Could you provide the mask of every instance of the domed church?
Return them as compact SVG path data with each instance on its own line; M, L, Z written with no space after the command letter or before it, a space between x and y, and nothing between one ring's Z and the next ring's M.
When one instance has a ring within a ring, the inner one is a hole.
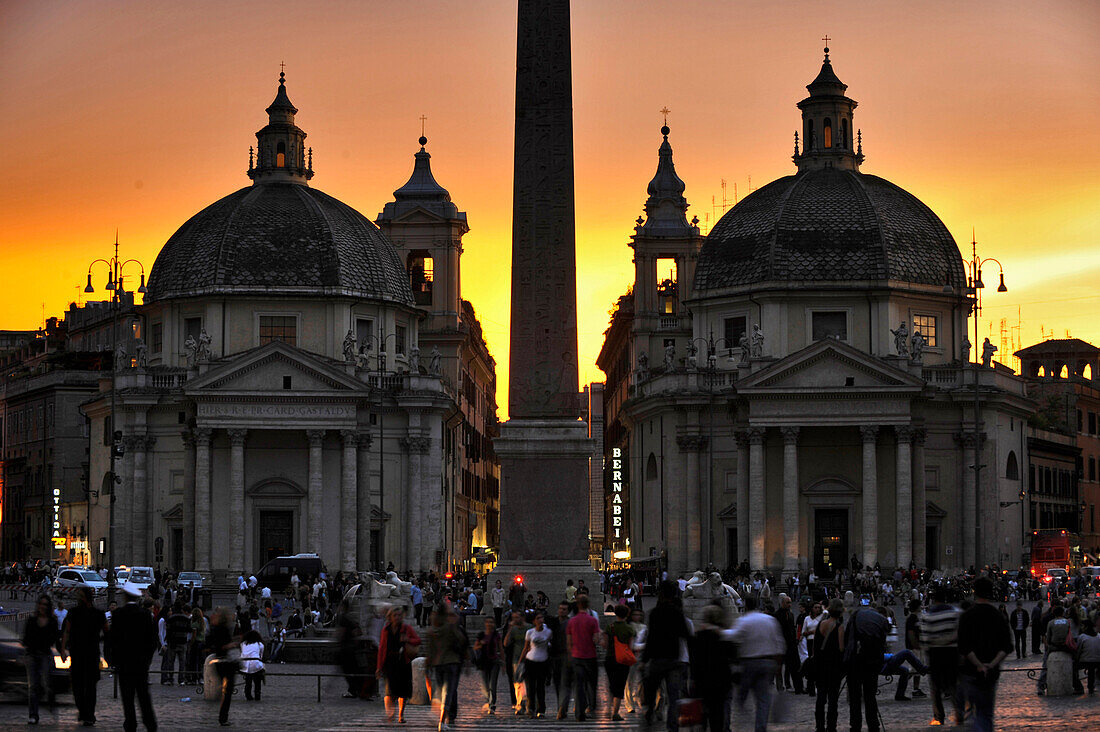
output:
M795 133L794 172L754 191L727 212L705 237L687 216L686 186L675 171L668 127L663 128L657 168L631 242L637 275L631 292L619 300L598 363L605 372L605 461L609 468L605 549L629 551L634 563L657 562L675 575L713 565L830 576L858 560L859 566L953 568L994 563L1018 567L1024 543L1023 512L1002 507L1020 499L1019 465L1026 464L1025 422L1035 405L1025 397L1023 382L1004 366L974 364L966 328L974 297L957 243L935 213L910 193L887 179L865 173L862 134L855 121L856 102L835 73L826 47L822 67L800 103L801 129Z
M152 267L139 323L116 355L115 389L107 382L98 397L83 408L91 423L92 475L104 475L104 492L113 492L113 515L100 517L111 546L101 561L213 572L220 577L255 571L273 556L316 551L332 572L370 569L391 562L401 570L438 570L471 562L474 547L495 547L499 469L488 444L496 423L495 364L486 347L472 305L461 298L459 262L467 221L432 175L424 136L410 178L374 224L352 207L311 186L314 160L281 73L277 93L249 156L248 185L211 204L185 222L165 244ZM119 441L113 486L109 453L114 436Z

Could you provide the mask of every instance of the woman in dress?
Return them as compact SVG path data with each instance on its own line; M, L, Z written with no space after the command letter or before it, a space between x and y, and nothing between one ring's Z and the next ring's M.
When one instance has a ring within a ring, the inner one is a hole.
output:
M814 635L814 663L817 688L816 709L816 732L837 732L837 708L841 681L844 677L842 660L844 644L844 600L834 599L829 602L827 615L819 622Z
M415 656L421 641L415 630L409 625L404 623L404 608L396 607L390 609L387 614L387 622L383 629L380 637L376 675L385 678L386 684L384 699L387 720L392 722L396 711L398 723L405 723L404 710L406 702L412 695L412 675L411 660Z

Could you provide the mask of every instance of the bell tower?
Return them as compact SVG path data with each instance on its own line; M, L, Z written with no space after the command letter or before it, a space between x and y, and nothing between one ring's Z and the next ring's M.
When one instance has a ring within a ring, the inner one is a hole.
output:
M800 171L833 168L855 171L864 160L860 136L853 123L853 113L858 103L845 95L847 87L836 75L831 65L828 45L824 49L824 59L819 75L806 87L810 95L797 104L802 114L801 152L799 148L799 133L795 132L795 151L792 158Z
M465 212L458 211L449 194L434 178L430 164L431 155L426 151L427 138L419 137L420 150L414 154L414 168L409 180L394 192L394 200L386 204L376 220L377 225L396 247L408 274L415 304L429 315L419 328L423 347L428 333L452 332L457 334L461 315L460 262L462 251L462 236L469 231Z
M295 116L298 111L288 98L285 86L285 73L281 72L276 98L266 110L269 116L268 124L256 133L257 143L254 160L251 148L248 174L255 184L270 182L287 182L307 185L313 174L311 149L307 151L304 144L306 133L295 124Z
M686 185L676 174L669 137L670 129L666 124L661 129L663 140L658 150L658 169L649 184L644 218L638 217L631 245L634 251L635 274L632 363L637 363L640 352L645 351L651 363L660 363L666 347L671 344L679 354L685 347L692 333L691 319L684 302L691 297L696 263L703 239L695 218L690 223L685 216L689 205L684 195Z

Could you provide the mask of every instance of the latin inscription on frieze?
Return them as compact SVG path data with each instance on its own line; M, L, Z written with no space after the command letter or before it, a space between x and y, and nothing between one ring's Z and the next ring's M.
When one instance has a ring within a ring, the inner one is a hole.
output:
M199 418L283 419L354 419L356 415L355 405L270 404L199 403L197 411Z

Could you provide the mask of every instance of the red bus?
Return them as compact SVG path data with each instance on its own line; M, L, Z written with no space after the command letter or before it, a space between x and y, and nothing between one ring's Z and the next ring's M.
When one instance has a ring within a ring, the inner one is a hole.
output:
M1081 539L1075 534L1064 529L1033 530L1031 545L1031 576L1041 579L1047 576L1047 569L1060 569L1069 573L1081 563Z

